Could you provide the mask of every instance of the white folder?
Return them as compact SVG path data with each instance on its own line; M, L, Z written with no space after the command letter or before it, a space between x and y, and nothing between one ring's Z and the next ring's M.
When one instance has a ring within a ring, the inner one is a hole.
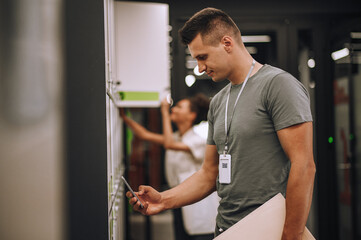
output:
M214 240L233 240L237 239L254 240L281 240L284 225L286 212L285 199L281 193L279 193L255 210L228 229L223 233L216 237ZM315 239L306 227L303 236L303 240L315 240Z

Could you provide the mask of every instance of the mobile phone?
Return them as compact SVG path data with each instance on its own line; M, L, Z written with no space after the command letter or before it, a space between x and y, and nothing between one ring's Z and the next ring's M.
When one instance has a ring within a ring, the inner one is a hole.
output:
M122 175L121 177L122 179L125 184L131 192L134 197L136 197L136 198L140 203L140 207L143 208L144 206L138 197L132 189L126 180Z

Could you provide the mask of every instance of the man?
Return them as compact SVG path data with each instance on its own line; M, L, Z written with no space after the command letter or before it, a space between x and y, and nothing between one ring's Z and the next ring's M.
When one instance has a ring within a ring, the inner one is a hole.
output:
M220 234L275 195L280 192L286 197L286 217L282 239L301 239L307 219L312 199L315 168L313 157L312 130L312 118L309 105L309 97L305 88L289 74L277 68L255 62L244 46L239 29L230 17L222 11L214 8L205 8L189 19L180 31L182 42L187 44L192 56L197 60L200 73L204 71L216 82L227 79L231 82L212 99L208 115L209 129L205 158L202 168L183 183L174 188L160 193L148 186L140 186L138 194L145 203L145 207L141 209L139 204L134 197L129 200L136 210L147 215L155 214L167 209L177 208L200 200L216 190L221 198L217 219L215 235ZM132 197L128 191L127 196Z

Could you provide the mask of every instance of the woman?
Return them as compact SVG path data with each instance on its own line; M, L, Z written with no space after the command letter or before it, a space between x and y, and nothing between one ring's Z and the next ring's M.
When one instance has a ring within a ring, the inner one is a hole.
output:
M122 109L120 114L124 121L133 131L141 139L157 143L163 145L166 150L165 161L165 172L167 181L170 187L176 186L187 177L201 168L201 165L204 158L206 142L205 138L196 133L194 126L207 119L207 114L209 106L209 98L202 94L198 94L192 97L185 98L181 100L169 111L169 104L165 98L161 104L161 109L163 124L163 134L154 133L149 131L139 124L125 115ZM213 234L214 228L210 227L206 227L200 233L187 227L188 235L185 231L183 224L186 226L192 226L193 223L185 222L190 220L182 219L181 209L174 209L174 224L176 240L183 240L187 239L196 240L202 240L213 239ZM203 226L212 225L208 216L205 218L196 220L204 222ZM176 125L177 131L173 133L171 123L172 122ZM216 208L212 210L216 213ZM208 211L212 211L210 208Z

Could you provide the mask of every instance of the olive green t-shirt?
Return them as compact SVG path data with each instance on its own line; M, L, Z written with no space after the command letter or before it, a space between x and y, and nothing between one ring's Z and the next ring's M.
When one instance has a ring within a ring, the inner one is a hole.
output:
M299 123L312 121L308 91L300 82L287 72L269 65L265 65L248 80L235 108L229 131L228 152L231 156L231 184L220 184L217 178L217 192L221 199L216 220L218 228L227 229L278 193L285 195L290 166L290 162L284 152L277 136L277 131ZM207 144L216 145L219 154L223 153L225 140L225 106L229 90L230 94L227 119L229 124L235 101L242 85L233 85L229 84L212 99L208 115L209 130Z

